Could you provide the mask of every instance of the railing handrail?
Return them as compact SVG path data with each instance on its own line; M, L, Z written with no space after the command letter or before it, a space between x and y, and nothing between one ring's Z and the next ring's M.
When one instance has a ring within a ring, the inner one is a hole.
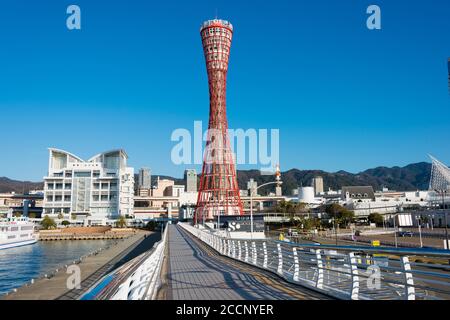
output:
M449 268L447 264L441 264L437 261L433 261L432 268L422 263L410 262L409 257L416 255L448 258L449 251L441 250L354 246L301 244L271 239L238 239L220 236L216 233L194 227L185 223L178 223L181 227L214 249L220 254L277 274L289 281L340 299L405 299L409 300L422 299L449 299L450 295ZM377 286L373 288L373 280ZM380 254L379 258L374 254Z
M161 269L162 259L164 252L164 248L167 241L167 228L163 234L161 240L155 243L151 249L141 254L104 276L86 291L80 298L82 300L101 299L122 300L130 300L130 293L136 289L141 289L137 294L131 296L132 299L154 299L159 288L160 279L159 278L159 273ZM143 271L147 277L137 277L137 281L131 280L138 271ZM151 270L141 270L147 264L151 264ZM102 283L109 281L105 285Z

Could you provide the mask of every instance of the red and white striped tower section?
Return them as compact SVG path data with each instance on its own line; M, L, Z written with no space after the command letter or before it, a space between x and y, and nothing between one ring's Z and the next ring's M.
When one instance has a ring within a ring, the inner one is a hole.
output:
M210 105L209 124L201 177L194 222L199 223L210 220L219 215L243 215L243 206L240 197L233 154L230 145L226 112L226 84L229 56L233 32L233 26L227 21L215 19L204 22L200 30L206 63L209 83Z

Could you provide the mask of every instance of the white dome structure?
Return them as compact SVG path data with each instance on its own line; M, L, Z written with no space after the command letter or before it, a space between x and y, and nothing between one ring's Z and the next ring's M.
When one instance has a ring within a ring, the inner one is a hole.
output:
M298 198L299 196L299 202L306 203L313 203L314 201L315 196L314 189L313 187L300 187L299 189L299 193Z

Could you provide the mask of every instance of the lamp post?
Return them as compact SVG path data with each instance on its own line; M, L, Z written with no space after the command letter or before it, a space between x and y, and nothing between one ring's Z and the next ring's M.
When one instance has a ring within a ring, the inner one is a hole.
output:
M397 233L396 222L395 224L396 217L398 214L399 213L395 214L393 219L394 229L395 246L397 249L398 245L397 237Z
M277 181L269 182L261 185L256 188L253 188L253 186L250 190L250 211L251 229L251 239L253 239L253 232L254 228L253 221L253 191L257 191L261 187L273 184L281 185L283 181L279 180Z
M447 192L447 190L443 189L439 190L435 190L436 192L441 193L442 199L442 205L445 223L445 236L447 249L450 249L449 247L449 243L448 228L447 214L445 211L445 195Z
M419 217L418 224L419 235L420 243L420 247L423 248L422 234L421 231L422 217Z
M338 244L338 239L337 228L336 213L336 208L333 208L334 218L334 225L335 233L335 237L336 247Z

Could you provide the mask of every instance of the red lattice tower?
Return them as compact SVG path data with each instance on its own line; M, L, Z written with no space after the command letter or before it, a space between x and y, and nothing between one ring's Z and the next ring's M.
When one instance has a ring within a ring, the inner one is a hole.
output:
M215 19L204 22L200 30L208 74L210 101L210 109L208 130L202 172L200 179L200 185L194 221L200 223L204 220L211 220L218 215L243 215L243 208L236 177L236 171L228 133L228 126L226 114L226 82L229 56L233 32L233 26L227 21Z

